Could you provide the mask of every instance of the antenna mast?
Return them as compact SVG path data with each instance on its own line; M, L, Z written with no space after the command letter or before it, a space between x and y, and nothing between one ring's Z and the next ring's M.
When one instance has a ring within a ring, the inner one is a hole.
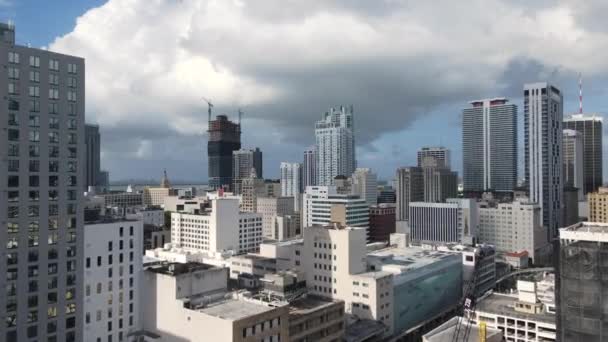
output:
M583 114L583 102L582 85L582 75L583 74L579 73L579 114Z
M203 99L208 105L208 122L212 121L211 120L212 114L212 108L214 107L212 103L207 99L203 97Z

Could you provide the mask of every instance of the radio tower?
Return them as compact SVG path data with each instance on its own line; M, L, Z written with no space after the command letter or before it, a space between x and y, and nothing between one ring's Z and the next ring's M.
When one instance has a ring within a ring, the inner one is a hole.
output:
M582 85L582 75L583 74L579 73L579 114L583 114L583 102Z

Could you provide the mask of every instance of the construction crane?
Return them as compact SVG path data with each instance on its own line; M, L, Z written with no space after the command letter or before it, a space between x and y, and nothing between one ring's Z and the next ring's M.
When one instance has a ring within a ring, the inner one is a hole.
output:
M208 105L208 120L210 123L212 114L212 109L214 106L209 100L204 97L202 98Z
M468 341L472 323L471 321L475 313L477 277L479 263L476 259L472 279L468 281L465 287L465 292L463 296L462 304L457 313L462 318L457 321L452 338L452 342L464 342Z

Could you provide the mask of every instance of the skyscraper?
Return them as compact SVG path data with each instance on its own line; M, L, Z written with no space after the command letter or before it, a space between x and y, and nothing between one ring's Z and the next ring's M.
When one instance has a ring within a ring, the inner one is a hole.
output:
M86 156L86 163L85 167L86 171L86 182L84 185L85 191L89 187L95 187L101 185L100 178L100 140L99 125L85 124L85 134Z
M573 114L564 120L563 128L575 130L582 134L583 151L584 193L595 192L599 187L603 185L603 161L602 142L603 138L602 125L602 117L595 114L588 115L580 114Z
M83 273L83 196L85 160L85 61L81 58L23 46L15 45L13 25L0 24L0 64L5 66L5 79L0 83L3 87L2 106L6 111L5 119L0 121L0 144L4 150L0 163L0 221L3 227L0 231L3 250L0 266L0 316L3 320L0 341L82 341Z
M463 109L463 183L465 195L477 195L482 192L490 190L500 192L506 192L511 191L515 188L517 179L517 106L509 104L506 98L494 98L469 102L472 107Z
M233 152L233 184L232 189L235 194L241 194L241 184L243 179L249 177L253 169L255 172L257 178L263 179L263 163L262 152L256 146L255 150L251 150L241 149Z
M524 85L524 111L525 177L529 190L530 201L540 204L543 216L543 224L548 230L549 238L555 237L561 224L562 212L563 183L562 174L562 143L563 97L560 90L548 83L543 82Z
M438 146L440 147L422 147L417 153L417 166L422 168L423 160L427 157L433 157L437 162L436 167L451 169L451 155L450 150L444 147Z
M228 188L232 187L233 163L233 152L241 148L241 130L240 123L235 123L229 120L226 115L218 115L215 120L209 121L208 131L209 135L208 148L208 185L215 189L223 187Z
M419 167L403 167L398 169L397 168L395 185L396 195L396 211L397 221L408 221L409 215L409 204L412 202L424 201L424 182L423 169Z
M577 188L578 196L578 201L584 201L584 190L583 159L583 151L582 134L577 131L569 129L563 129L563 174L564 186Z
M452 171L446 166L447 164L444 157L440 155L435 155L429 154L419 158L419 167L423 168L424 186L424 202L442 202L449 198L455 198L457 195L458 181L458 177L457 173Z
M378 200L377 175L372 172L370 168L357 168L352 175L351 180L351 189L352 193L357 195L366 200L367 205L376 205Z
M336 108L330 108L330 111L325 113L322 120L317 122L315 127L317 160L317 185L330 186L337 175L350 176L354 171L356 166L355 153L354 126L353 110L352 106L348 109L343 106Z
M294 208L297 213L300 208L301 193L303 192L302 187L302 164L298 163L294 163L282 162L280 165L280 174L281 192L281 196L286 197L294 197Z
M317 185L316 177L317 169L317 159L316 148L317 147L313 146L304 151L304 155L302 175L302 191L304 192L308 186L313 186Z

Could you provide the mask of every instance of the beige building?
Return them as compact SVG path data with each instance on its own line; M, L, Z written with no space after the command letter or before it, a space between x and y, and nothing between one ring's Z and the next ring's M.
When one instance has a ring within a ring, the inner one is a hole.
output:
M226 293L228 269L215 267L204 264L189 263L187 264L170 264L149 268L144 274L145 284L143 301L144 333L151 341L159 342L190 341L237 341L241 342L274 341L289 341L288 306L272 307L258 302L236 293Z
M148 187L144 188L143 193L143 204L147 206L159 206L164 205L164 198L168 196L177 196L177 190L171 188L170 183L167 176L166 169L160 182L160 187L152 188L154 187Z
M262 214L263 228L263 233L264 237L272 239L279 239L279 235L285 235L280 233L276 230L277 218L286 216L287 215L292 215L295 213L294 208L294 202L293 197L257 197L257 213ZM281 224L285 223L282 219ZM284 238L291 237L288 236Z
M313 296L307 296L291 302L289 306L289 341L294 342L306 342L310 341L321 342L328 342L339 341L342 337L344 333L344 302L337 300L329 300L321 297Z
M608 223L608 187L600 187L597 192L587 194L589 210L589 222L595 222Z

